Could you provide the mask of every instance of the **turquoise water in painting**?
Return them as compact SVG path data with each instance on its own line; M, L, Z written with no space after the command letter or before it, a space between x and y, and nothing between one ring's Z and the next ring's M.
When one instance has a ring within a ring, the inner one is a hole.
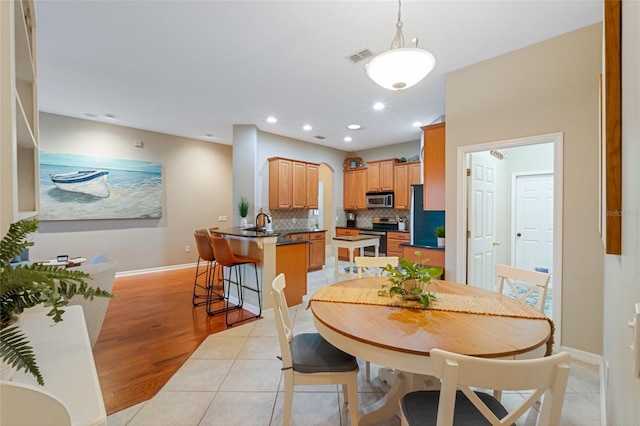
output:
M158 218L162 217L162 169L160 164L151 162L64 154L56 154L41 152L40 157L40 220L74 220L93 219ZM101 198L87 194L62 190L56 187L50 178L51 174L76 172L80 170L108 170L107 183L110 190L109 198Z

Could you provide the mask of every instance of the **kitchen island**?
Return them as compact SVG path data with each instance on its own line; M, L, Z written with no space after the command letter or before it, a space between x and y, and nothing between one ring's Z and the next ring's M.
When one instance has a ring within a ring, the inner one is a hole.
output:
M258 299L258 293L248 291L244 293L244 304L243 308L257 314L261 305L264 310L272 307L272 302L270 294L271 283L277 274L285 273L287 280L287 296L289 305L301 304L301 297L307 293L307 240L299 240L284 238L286 232L249 230L238 227L219 228L214 231L224 236L229 242L233 253L256 258L260 260L257 265L258 277L258 283L252 282L256 279L253 273L244 274L245 283L248 287L260 289L261 300ZM238 303L234 297L230 297L231 303Z

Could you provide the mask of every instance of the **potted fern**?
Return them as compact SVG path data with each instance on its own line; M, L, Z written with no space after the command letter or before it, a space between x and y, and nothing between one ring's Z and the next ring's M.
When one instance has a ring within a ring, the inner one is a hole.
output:
M429 266L425 264L430 260L428 258L415 263L405 258L400 258L397 268L390 265L385 266L383 270L388 276L389 284L385 285L379 294L387 294L391 297L399 295L408 300L420 300L424 309L428 309L432 300L436 300L436 295L429 291L430 282L432 278L440 277L443 271L442 268ZM416 256L420 257L421 251L415 251Z
M435 228L434 236L435 235L437 239L437 246L440 247L445 247L445 227L444 225L440 225Z
M94 297L114 297L110 292L88 286L87 281L91 276L87 273L62 267L33 264L12 266L11 261L35 243L27 240L27 236L38 229L38 218L19 221L11 225L9 231L2 239L0 247L0 358L3 363L17 370L24 370L34 376L40 385L44 385L44 380L38 367L33 350L27 338L16 323L18 317L24 310L41 304L49 310L48 314L55 324L63 320L64 308L73 296L80 295L91 301Z

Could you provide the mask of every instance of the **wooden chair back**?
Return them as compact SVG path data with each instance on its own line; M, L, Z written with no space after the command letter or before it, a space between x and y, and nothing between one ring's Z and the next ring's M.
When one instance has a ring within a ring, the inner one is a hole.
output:
M537 292L537 300L534 307L544 314L544 307L550 275L545 273L527 270L501 264L495 264L494 270L497 277L496 291L502 294L506 283L517 299L524 300L531 295ZM524 291L519 290L517 284L525 284L528 288Z
M363 273L367 276L378 276L382 274L381 268L390 265L393 267L397 267L400 259L396 256L385 257L383 256L378 257L362 256L358 256L354 258L357 269L358 278L363 278Z

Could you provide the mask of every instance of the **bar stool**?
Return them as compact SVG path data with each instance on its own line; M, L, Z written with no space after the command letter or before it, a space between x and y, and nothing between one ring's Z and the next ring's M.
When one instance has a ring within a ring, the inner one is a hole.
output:
M222 268L222 279L225 290L225 307L214 311L211 310L211 304L208 300L207 307L207 314L214 315L225 312L225 321L228 326L261 316L262 306L261 294L257 269L257 264L260 260L256 258L239 255L233 253L227 240L222 237L211 237L211 241L215 257L217 262ZM244 300L244 289L256 292L258 295L258 303L259 311L257 315L244 318L230 323L228 317L230 311L242 308ZM253 264L255 275L255 288L247 285L244 281L244 270L243 265ZM232 284L235 284L238 302L235 306L230 306L229 301Z
M205 229L199 229L194 232L194 236L199 256L197 261L192 300L193 306L199 306L205 304L212 296L216 300L222 300L223 296L213 291L215 273L217 269L217 264L209 237L209 232ZM207 264L200 266L201 261ZM204 283L202 283L202 276L204 276ZM204 292L199 293L199 290L204 290Z

